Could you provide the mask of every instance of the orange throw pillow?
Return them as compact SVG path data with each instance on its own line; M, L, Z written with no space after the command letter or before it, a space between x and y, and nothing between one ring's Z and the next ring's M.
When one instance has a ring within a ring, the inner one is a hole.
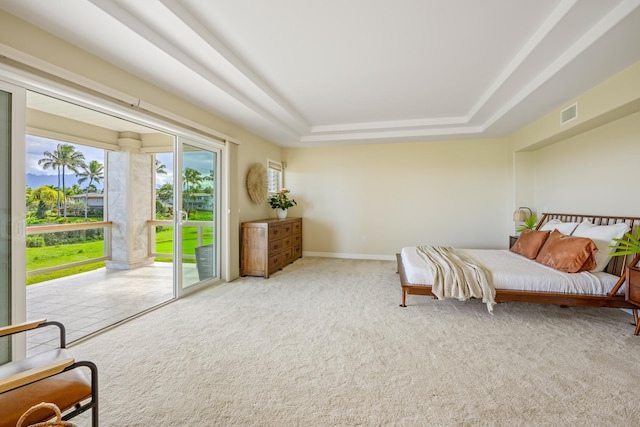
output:
M564 272L573 273L592 270L596 266L595 253L599 250L591 239L587 238L564 235L554 229L540 250L535 260L540 263Z
M551 232L549 231L525 230L520 235L518 239L510 249L513 252L531 259L535 259L543 245L549 236Z

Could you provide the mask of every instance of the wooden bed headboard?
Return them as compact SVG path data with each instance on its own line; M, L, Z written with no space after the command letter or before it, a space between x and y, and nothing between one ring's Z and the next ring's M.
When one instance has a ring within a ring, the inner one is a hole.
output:
M597 215L575 214L551 213L543 213L541 218L536 228L537 229L552 219L556 219L565 222L581 222L585 220L589 220L595 225L610 225L620 223L626 223L630 228L634 236L640 226L640 217L605 216ZM624 273L624 268L631 262L635 260L636 265L638 262L638 256L629 255L612 257L606 269L607 272L620 276Z

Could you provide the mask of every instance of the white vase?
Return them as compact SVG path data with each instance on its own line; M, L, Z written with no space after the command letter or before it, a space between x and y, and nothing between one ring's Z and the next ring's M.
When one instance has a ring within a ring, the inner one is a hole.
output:
M285 219L287 216L287 209L283 209L277 208L279 209L276 209L277 218L280 219Z

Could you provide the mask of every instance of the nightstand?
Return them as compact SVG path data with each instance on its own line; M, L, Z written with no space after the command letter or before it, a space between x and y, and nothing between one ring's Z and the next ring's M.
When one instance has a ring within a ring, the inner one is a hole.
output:
M626 274L626 278L625 299L631 303L640 307L640 267L627 267ZM638 317L638 311L633 309L634 313L634 319L636 323L636 327L634 335L638 335L640 332L640 323Z
M517 240L518 240L519 236L510 235L509 238L509 249L514 245Z

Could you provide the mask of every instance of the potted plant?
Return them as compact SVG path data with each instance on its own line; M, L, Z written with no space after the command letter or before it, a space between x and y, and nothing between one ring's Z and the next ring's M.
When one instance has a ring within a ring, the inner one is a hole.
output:
M620 239L616 238L612 239L618 244L614 245L608 247L617 250L611 253L610 256L616 256L633 255L640 254L640 229L636 230L637 237L634 237L631 232L625 233L626 239Z
M616 256L635 255L630 264L627 266L625 271L627 283L626 292L626 299L636 304L640 304L640 269L637 265L638 261L640 261L640 229L637 229L635 238L631 232L625 233L626 239L613 238L617 245L608 246L617 250L608 254L611 256ZM636 330L636 335L637 335L640 324Z
M286 218L287 214L287 209L297 204L295 200L288 197L290 190L285 188L281 188L278 192L274 194L270 197L269 202L270 206L274 209L276 209L276 212L278 219L282 219Z
M535 229L538 221L536 216L537 215L533 214L529 216L528 216L523 223L515 230L518 232L522 232L522 231Z

